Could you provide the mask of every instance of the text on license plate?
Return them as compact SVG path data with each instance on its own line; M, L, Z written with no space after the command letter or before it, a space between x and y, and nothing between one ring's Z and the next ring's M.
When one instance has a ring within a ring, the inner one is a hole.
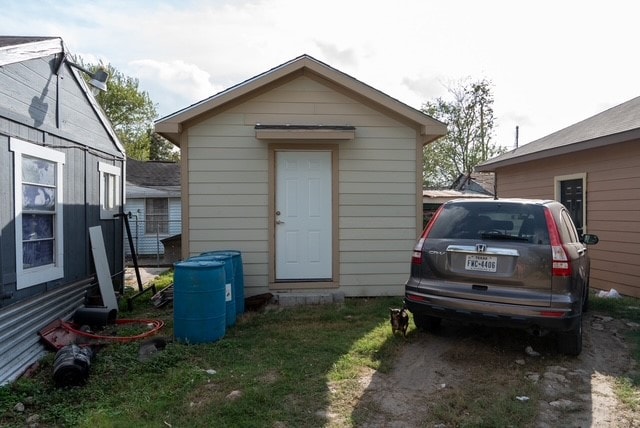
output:
M468 270L479 271L492 272L496 272L497 268L497 257L493 256L475 255L466 255L466 260L465 269Z

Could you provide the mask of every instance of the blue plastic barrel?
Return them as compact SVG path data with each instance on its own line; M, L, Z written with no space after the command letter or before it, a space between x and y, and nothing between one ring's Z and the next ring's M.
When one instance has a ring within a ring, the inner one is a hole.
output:
M244 298L244 280L242 256L240 251L234 250L222 250L218 251L201 252L201 255L231 255L234 268L234 283L236 314L238 315L243 314L245 309Z
M174 334L176 341L190 343L190 344L214 342L222 338L225 333L225 280L224 263L216 261L182 261L174 264Z
M202 255L190 257L187 261L215 261L224 263L225 279L225 313L226 327L234 326L236 322L236 309L234 296L235 294L234 267L231 255L219 254L213 255Z

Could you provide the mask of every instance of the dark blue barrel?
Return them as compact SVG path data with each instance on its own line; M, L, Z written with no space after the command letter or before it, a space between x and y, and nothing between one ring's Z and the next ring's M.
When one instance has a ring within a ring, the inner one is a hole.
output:
M244 280L242 256L240 251L232 250L221 250L219 251L212 251L201 253L201 255L231 255L234 268L234 283L236 314L243 314L245 309L244 298Z
M234 326L236 322L236 311L234 295L235 295L234 267L231 255L218 254L214 255L202 255L191 257L187 261L215 261L224 263L225 279L225 313L226 327Z
M190 343L204 343L217 341L223 337L225 333L225 280L224 263L216 261L185 261L175 263L174 280L174 334L176 341Z

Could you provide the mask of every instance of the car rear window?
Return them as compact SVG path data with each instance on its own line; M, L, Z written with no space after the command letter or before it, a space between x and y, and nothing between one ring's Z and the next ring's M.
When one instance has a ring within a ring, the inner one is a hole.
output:
M433 239L487 239L505 237L519 238L523 241L536 244L549 245L549 237L543 207L538 205L515 203L489 202L456 202L446 204L431 229L428 238Z

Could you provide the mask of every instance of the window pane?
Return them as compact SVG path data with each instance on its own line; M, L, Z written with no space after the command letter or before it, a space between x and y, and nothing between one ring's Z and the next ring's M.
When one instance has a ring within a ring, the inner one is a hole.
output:
M103 176L104 183L103 208L106 210L114 210L116 206L116 194L117 190L116 185L116 176L108 173L104 173Z
M168 234L168 198L151 198L146 200L145 205L146 205L145 226L145 233L152 234L150 233Z
M54 211L55 209L55 188L44 187L31 185L22 185L23 193L23 209L31 210Z
M24 242L23 245L23 267L24 269L37 267L53 263L54 245L54 240L44 240L46 241Z
M53 222L54 216L46 214L30 215L23 215L22 228L23 241L47 239L53 238Z
M55 186L55 163L41 159L23 156L22 161L22 181L31 183Z

